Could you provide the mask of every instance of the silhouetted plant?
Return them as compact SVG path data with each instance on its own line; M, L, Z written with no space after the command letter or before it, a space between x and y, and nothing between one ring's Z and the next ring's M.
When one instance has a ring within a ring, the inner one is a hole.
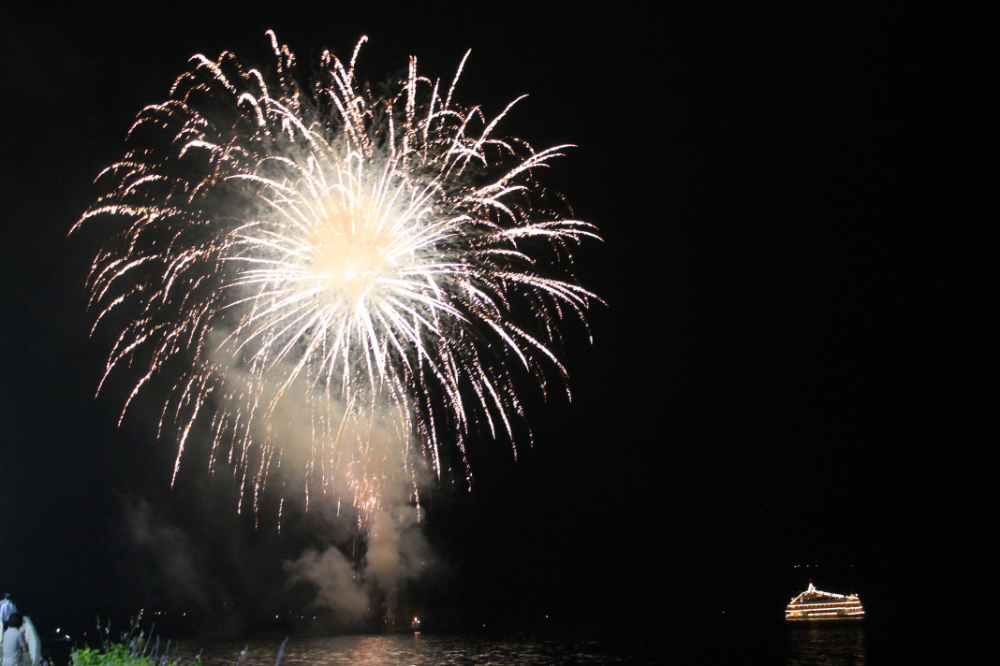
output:
M101 637L101 648L87 647L75 650L71 655L73 666L180 666L180 659L170 660L170 641L168 640L163 654L159 655L160 641L159 636L151 647L145 633L141 628L142 613L132 617L129 630L121 634L120 641L115 641L110 638L110 622L102 627L99 616L97 622L98 633ZM189 666L201 666L200 654L195 657Z

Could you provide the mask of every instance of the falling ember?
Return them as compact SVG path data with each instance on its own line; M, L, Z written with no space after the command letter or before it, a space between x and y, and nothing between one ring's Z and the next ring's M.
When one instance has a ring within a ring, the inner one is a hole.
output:
M123 409L157 375L176 377L159 425L177 425L178 449L174 480L195 422L210 429L213 447L209 468L225 459L242 482L240 509L248 498L255 509L269 473L281 463L303 422L311 443L306 470L306 494L347 494L366 520L377 512L388 487L401 477L415 485L414 460L442 475L442 445L457 445L470 483L465 441L476 423L513 440L512 418L524 416L512 374L519 365L546 390L546 364L567 375L552 348L560 321L570 314L586 324L584 313L596 296L578 285L571 275L571 249L585 237L598 238L594 226L559 214L533 176L568 145L536 152L521 140L494 138L493 131L510 108L488 122L479 108L461 108L451 100L462 66L447 89L417 74L415 57L396 93L381 98L356 83L354 67L363 38L347 66L326 51L315 79L307 85L297 79L294 55L268 32L278 62L273 80L225 52L215 62L198 54L162 103L143 108L128 135L128 153L97 177L105 192L73 228L98 216L117 221L120 229L95 258L88 284L97 325L113 310L126 320L111 350L103 382L115 367L132 366L143 371Z

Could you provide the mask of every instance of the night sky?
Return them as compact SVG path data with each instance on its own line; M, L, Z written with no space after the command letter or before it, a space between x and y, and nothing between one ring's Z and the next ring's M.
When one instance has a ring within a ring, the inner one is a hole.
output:
M243 0L184 6L180 3L4 3L0 13L0 471L0 583L45 634L57 626L90 627L95 615L157 608L211 618L233 634L259 627L267 615L307 605L308 590L285 585L282 562L344 536L320 511L301 516L294 501L279 536L270 497L255 528L252 515L237 516L231 476L209 477L197 444L170 491L175 443L154 438L160 398L149 394L115 427L129 384L121 377L93 399L112 337L107 329L90 338L83 283L107 226L67 237L68 230L97 195L93 177L123 153L125 132L142 106L162 100L192 54L231 50L261 67L271 64L267 28L311 66L325 47L346 58L361 35L369 35L358 65L373 82L400 70L414 53L423 73L449 80L467 48L473 50L456 95L492 115L526 92L505 126L537 147L577 144L544 179L605 237L579 251L579 276L609 304L592 310L593 346L572 326L563 349L574 401L524 392L536 443L515 462L508 445L479 438L470 445L475 488L427 487L425 532L442 564L432 578L406 587L404 602L444 628L488 622L513 627L601 625L656 623L662 618L776 614L811 578L822 590L860 592L871 612L900 617L915 610L900 600L915 590L956 613L997 612L997 387L997 102L994 17L848 2L772 8L739 3L691 3L653 11L547 3L375 4L358 11L332 1L308 9Z

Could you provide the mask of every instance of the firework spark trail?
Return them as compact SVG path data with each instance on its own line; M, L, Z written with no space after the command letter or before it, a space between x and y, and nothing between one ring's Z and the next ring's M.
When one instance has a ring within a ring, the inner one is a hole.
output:
M277 59L276 78L269 85L260 71L245 68L232 53L224 53L215 61L195 55L192 68L175 81L167 101L143 109L128 134L129 152L97 178L108 189L73 228L98 216L121 221L121 230L96 257L89 280L95 327L113 311L123 310L126 323L112 348L101 385L116 366L145 367L122 411L154 376L183 367L160 420L178 425L177 469L198 414L213 409L211 470L221 454L243 475L241 498L252 485L254 509L272 464L281 465L281 405L308 414L312 436L306 491L342 493L345 481L363 516L375 515L392 474L412 475L411 450L442 475L441 446L454 442L471 483L464 442L475 422L513 439L512 416L524 416L510 366L521 366L546 390L545 364L567 374L551 347L561 319L570 313L586 325L584 311L596 297L572 280L570 249L597 229L552 210L533 175L568 145L535 152L523 141L495 138L492 132L514 103L488 123L479 108L459 108L452 98L465 58L443 98L440 83L417 75L415 57L396 94L381 98L356 83L354 67L363 38L347 66L326 51L318 77L308 87L297 82L294 55L268 32Z

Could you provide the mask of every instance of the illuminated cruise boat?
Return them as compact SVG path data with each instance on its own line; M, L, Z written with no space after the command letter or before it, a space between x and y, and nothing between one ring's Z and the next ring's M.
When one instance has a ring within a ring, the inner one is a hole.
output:
M861 620L865 614L861 603L857 595L841 595L817 590L810 581L807 590L791 600L786 609L786 620L791 621L850 620Z

